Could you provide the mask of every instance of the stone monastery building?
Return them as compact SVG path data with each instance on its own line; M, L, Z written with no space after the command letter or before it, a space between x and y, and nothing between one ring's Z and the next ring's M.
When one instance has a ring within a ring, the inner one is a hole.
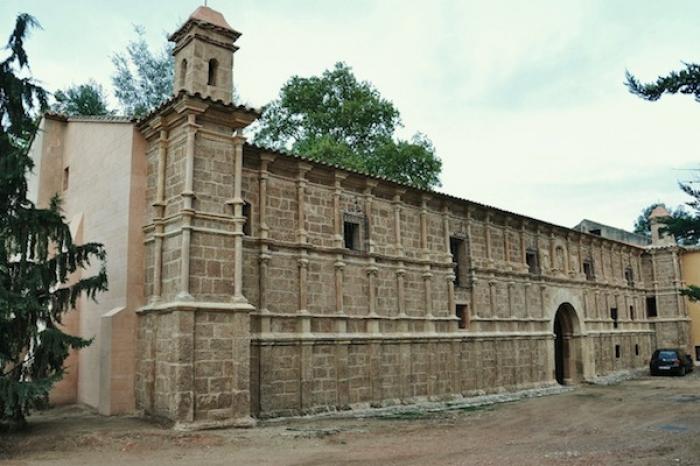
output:
M175 95L143 119L46 115L31 150L37 169L31 184L36 202L44 206L55 192L62 196L76 241L101 241L107 246L110 289L95 303L84 299L66 321L67 330L96 339L92 346L68 358L69 373L53 393L54 402L84 402L107 414L135 412L166 418L185 428L250 424L256 418L464 397L485 393L575 383L618 371L644 367L655 346L689 347L689 321L681 288L680 247L655 229L652 245L639 245L563 227L451 196L424 190L247 143L242 131L260 116L257 110L232 103L234 53L239 35L216 10L200 6L174 34Z

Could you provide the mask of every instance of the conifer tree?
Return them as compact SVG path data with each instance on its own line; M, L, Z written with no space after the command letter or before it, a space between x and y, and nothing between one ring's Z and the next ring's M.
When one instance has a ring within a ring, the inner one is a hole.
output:
M0 64L0 424L16 428L25 425L29 410L46 399L51 388L64 374L63 363L70 350L87 346L91 341L64 333L60 324L65 313L72 309L82 294L94 299L96 293L107 289L104 247L99 243L74 244L67 224L60 210L60 201L56 196L46 209L37 208L28 198L28 186L26 177L34 165L28 153L28 141L37 131L37 110L45 110L47 103L46 92L31 78L24 44L28 31L39 24L30 15L20 14L6 47L7 56ZM92 261L98 272L91 276L71 281L70 274L90 267Z
M642 83L627 70L625 77L625 84L631 93L649 101L659 100L665 94L674 94L679 93L694 96L695 101L700 102L700 65L693 63L684 63L685 69L671 72L665 76L659 76L654 83ZM661 230L672 235L682 244L687 245L700 243L700 190L696 189L689 183L679 183L680 189L692 199L685 204L691 208L691 212L675 213L670 217L661 220L666 226ZM700 301L700 285L692 284L681 290L681 294L693 301Z

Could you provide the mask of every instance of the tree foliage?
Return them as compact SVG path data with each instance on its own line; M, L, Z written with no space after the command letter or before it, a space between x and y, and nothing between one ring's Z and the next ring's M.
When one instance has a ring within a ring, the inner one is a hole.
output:
M651 238L651 224L649 217L654 209L659 206L662 206L666 208L666 204L657 202L651 204L642 210L636 220L634 226L634 232ZM670 215L669 219L683 219L688 218L690 214L686 210L683 206L678 206L675 208L668 208Z
M350 67L343 63L337 63L334 68L323 72L321 76L305 77L294 76L287 81L280 91L278 98L265 107L254 140L258 144L277 149L287 149L323 161L385 177L424 188L438 186L441 163L430 140L420 133L407 140L398 139L394 134L401 125L400 113L391 102L383 98L369 82L357 80Z
M671 94L681 93L694 95L695 100L700 102L700 64L684 63L685 69L678 71L672 71L666 76L660 76L654 83L642 83L633 75L628 71L625 72L625 84L628 88L630 92L644 99L651 101L657 101L664 93Z
M0 424L22 426L31 407L46 398L51 387L64 374L63 363L70 349L85 347L90 341L64 333L60 326L64 314L74 307L79 297L84 294L93 298L100 291L106 290L107 280L104 266L105 252L102 245L95 243L77 245L73 243L69 228L61 214L59 198L54 198L47 209L39 209L27 198L28 188L26 177L34 166L27 150L26 138L36 133L38 117L36 111L47 108L47 93L28 75L28 59L24 47L24 41L30 28L39 26L32 16L22 14L17 17L16 24L8 42L9 56L0 63L0 226ZM86 268L95 260L103 264L95 275L70 281L71 274Z
M137 38L129 42L125 51L113 54L112 61L115 68L112 78L115 93L124 114L136 117L144 116L172 95L174 67L172 56L173 44L167 43L160 51L153 51L149 48L145 38L145 29L139 25L134 27Z
M692 94L696 101L700 102L700 65L691 63L683 63L686 69L671 72L666 76L659 76L655 83L642 83L628 71L626 71L626 85L631 93L650 101L655 101L665 94ZM665 224L662 231L673 235L680 244L687 245L694 245L700 243L700 190L694 189L690 183L679 183L680 189L693 199L685 204L690 207L691 212L675 210L670 217L661 220ZM694 301L700 301L700 287L692 284L680 292Z
M56 112L69 115L108 115L114 113L109 110L105 92L101 85L91 80L83 84L70 86L64 90L59 90L54 93L54 103L51 108Z
M685 204L692 210L692 212L679 208L673 211L672 215L662 220L664 225L661 231L673 235L680 244L685 245L697 245L700 241L700 191L695 189L689 184L683 183L679 183L680 189L693 199Z

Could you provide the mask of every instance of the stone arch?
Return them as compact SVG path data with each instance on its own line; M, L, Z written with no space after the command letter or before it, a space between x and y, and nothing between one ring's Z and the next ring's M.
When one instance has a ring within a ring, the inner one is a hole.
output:
M567 301L558 306L550 325L553 330L554 338L553 352L554 356L553 374L556 381L564 386L583 380L585 371L584 337L581 321L574 307Z

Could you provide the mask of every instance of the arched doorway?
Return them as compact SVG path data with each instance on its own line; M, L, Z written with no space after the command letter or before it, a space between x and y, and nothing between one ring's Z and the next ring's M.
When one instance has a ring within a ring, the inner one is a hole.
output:
M563 385L573 383L579 379L582 372L582 362L579 332L579 322L575 311L572 305L568 303L564 303L559 306L556 313L553 324L554 338L554 372L555 378L558 383Z

